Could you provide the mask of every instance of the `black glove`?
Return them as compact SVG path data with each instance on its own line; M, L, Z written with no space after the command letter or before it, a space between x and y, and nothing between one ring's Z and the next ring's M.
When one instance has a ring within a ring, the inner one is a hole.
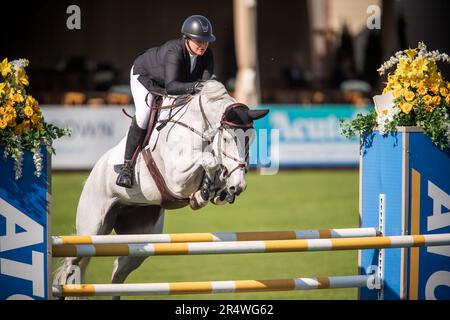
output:
M204 85L204 81L199 81L195 82L195 83L193 87L192 93L195 94L199 93L202 89Z

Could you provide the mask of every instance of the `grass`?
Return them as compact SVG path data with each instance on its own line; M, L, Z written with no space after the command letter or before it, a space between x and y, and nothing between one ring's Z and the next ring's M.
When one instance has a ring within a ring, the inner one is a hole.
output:
M301 171L283 171L273 176L263 176L251 171L247 176L248 188L236 201L233 205L217 206L210 205L199 211L193 211L187 208L166 212L164 233L183 232L267 231L309 229L346 228L358 226L358 170L303 170ZM278 279L282 278L351 275L357 274L357 251L337 251L331 252L249 254L212 255L198 256L165 256L151 257L127 279L127 283L146 282L164 282L257 279ZM71 234L75 232L75 217L76 207L83 183L89 173L54 173L52 179L52 195L53 203L52 220L53 234ZM126 297L126 299L357 299L357 289L333 289L323 290L233 294ZM86 283L109 283L114 258L93 258L88 269Z

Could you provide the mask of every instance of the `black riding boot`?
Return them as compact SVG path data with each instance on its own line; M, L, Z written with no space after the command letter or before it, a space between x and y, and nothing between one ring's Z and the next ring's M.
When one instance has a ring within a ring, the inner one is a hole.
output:
M140 128L137 124L135 117L134 117L130 126L127 137L126 146L125 150L124 163L121 168L119 175L116 181L117 185L127 188L132 188L133 184L133 166L131 160L137 148L143 141L145 137L146 130Z

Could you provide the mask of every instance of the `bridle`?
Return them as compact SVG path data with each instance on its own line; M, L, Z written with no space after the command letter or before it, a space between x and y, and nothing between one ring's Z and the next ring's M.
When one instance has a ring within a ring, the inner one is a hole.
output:
M172 115L168 120L161 120L166 123L170 122L184 127L201 137L201 139L209 145L212 145L214 141L214 137L219 133L217 150L219 151L219 163L222 163L222 156L231 159L238 164L224 176L226 180L231 176L234 171L241 169L247 169L247 163L227 153L222 147L222 139L224 130L231 128L234 129L249 129L253 128L252 124L236 124L225 120L225 116L229 109L245 106L244 104L238 103L233 103L226 108L222 116L219 127L213 128L205 113L202 102L201 96L199 93L199 107L206 127L212 129L214 133L211 138L207 136L190 125L178 120L174 120ZM172 105L159 107L162 109L175 108L186 104L192 100L188 98L182 103L180 102ZM214 150L212 151L215 157ZM174 115L179 112L178 110Z
M236 162L237 164L225 177L228 179L234 171L241 169L247 169L247 165L246 161L243 162L235 157L225 152L222 147L222 141L223 131L229 128L238 129L249 129L253 128L252 124L240 125L224 120L225 115L229 109L245 106L244 104L238 103L233 103L227 107L224 113L223 113L219 128L218 147L220 154ZM220 163L222 163L222 159L220 159ZM245 150L246 154L249 151ZM202 109L201 103L200 105L201 109Z

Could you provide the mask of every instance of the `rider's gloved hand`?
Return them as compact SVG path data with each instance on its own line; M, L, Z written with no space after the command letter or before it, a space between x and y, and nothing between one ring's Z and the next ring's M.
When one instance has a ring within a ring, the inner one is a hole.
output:
M204 85L204 81L198 81L194 84L192 93L195 94L199 93L202 89Z

